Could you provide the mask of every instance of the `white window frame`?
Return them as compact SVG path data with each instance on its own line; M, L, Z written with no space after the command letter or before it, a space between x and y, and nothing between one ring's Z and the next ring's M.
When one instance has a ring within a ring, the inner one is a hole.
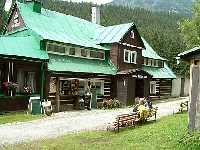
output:
M64 55L74 57L89 59L104 60L105 60L105 51L101 50L103 51L92 50L86 49L83 50L86 50L87 56L85 57L81 55L81 51L83 48L74 47L72 46L68 46L61 44L60 44L53 42L47 42L46 47L46 51L51 54ZM57 51L52 51L49 49L49 45L53 44L51 45L53 45L65 47L65 53L55 52ZM103 55L103 59L99 58L96 58L90 57L90 52L102 53ZM70 50L70 48L74 48L75 50L75 55L71 55L69 54Z
M125 49L124 50L124 62L126 63L130 63L130 54L131 56L130 52L132 51ZM126 53L128 53L128 60L126 60Z
M137 64L137 52L135 51L131 51L131 56L130 60L131 58L131 63ZM133 59L132 60L133 57L133 53L135 57L134 56L134 61L132 61Z
M150 81L150 94L156 94L156 89L157 85L156 87L156 81ZM153 84L153 88L152 90L152 86Z

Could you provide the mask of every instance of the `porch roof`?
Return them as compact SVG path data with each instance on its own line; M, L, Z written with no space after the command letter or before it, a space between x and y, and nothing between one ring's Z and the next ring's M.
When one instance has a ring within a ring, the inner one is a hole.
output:
M38 40L31 36L27 36L25 37L0 37L0 55L3 57L11 57L11 56L15 58L22 59L33 59L44 60L48 60L48 53L47 55L46 51L40 50L40 44L39 40Z
M164 67L163 68L151 67L147 66L143 66L143 70L147 72L154 77L151 78L158 79L175 79L176 77L176 76L172 71L167 65L168 64L164 63Z
M103 74L108 75L116 75L117 70L115 66L110 62L99 60L95 60L80 58L71 57L58 55L49 54L49 58L50 58L48 66L48 70L51 72L61 73L66 72L85 73Z

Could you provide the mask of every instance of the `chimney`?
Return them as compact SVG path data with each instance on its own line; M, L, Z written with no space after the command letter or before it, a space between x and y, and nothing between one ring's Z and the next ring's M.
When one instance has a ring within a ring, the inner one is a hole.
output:
M39 13L41 13L42 4L41 0L33 0L33 4L34 2L33 7L33 11Z
M92 8L92 22L96 24L99 24L100 26L100 6L96 5L93 5Z

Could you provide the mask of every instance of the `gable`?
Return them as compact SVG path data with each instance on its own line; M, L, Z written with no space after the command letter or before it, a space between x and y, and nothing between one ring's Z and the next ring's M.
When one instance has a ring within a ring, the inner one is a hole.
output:
M15 6L14 9L13 9L8 22L7 27L7 32L12 32L23 27L24 27L24 22L18 8Z
M134 47L143 48L145 48L144 44L138 31L134 25L133 27L131 27L128 31L123 37L120 42L121 43L123 43L125 45L130 45Z

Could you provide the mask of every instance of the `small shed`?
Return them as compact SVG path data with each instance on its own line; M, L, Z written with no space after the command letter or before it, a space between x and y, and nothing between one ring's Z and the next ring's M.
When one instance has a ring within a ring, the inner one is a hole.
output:
M190 88L189 92L190 96L189 101L189 128L191 131L200 130L200 47L194 47L196 48L191 49L179 54L178 55L177 59L180 59L190 63Z

